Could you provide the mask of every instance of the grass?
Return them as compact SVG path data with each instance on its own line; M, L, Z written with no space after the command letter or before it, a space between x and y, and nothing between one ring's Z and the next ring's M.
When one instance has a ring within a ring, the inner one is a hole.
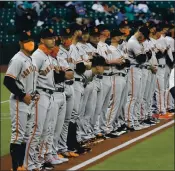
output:
M1 103L1 116L0 120L1 130L1 140L0 144L1 142L0 155L2 156L9 153L9 148L11 132L11 126L10 117L9 102L4 102L6 103ZM10 93L5 87L2 83L3 83L4 74L1 73L1 102L8 100L9 100Z
M109 158L102 163L101 163L90 168L87 170L167 170L165 171L171 170L175 170L174 165L174 127L172 127L165 131L142 142L125 151L122 152Z

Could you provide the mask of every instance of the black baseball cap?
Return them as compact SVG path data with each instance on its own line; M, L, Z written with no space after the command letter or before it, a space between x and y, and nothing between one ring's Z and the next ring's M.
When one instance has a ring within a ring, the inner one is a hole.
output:
M148 38L149 40L149 36L150 32L148 28L149 27L143 26L139 28L139 32L141 32L147 40Z
M71 37L72 35L71 29L69 28L62 28L59 33L61 33L59 35L63 37Z
M97 26L97 28L99 31L100 32L104 31L105 30L109 30L108 26L103 24L101 24Z
M51 29L48 28L47 29L43 29L40 33L40 38L44 39L49 38L55 37L56 35L53 30L54 29L49 28Z
M119 28L123 28L128 26L129 28L129 24L128 21L123 21L119 24Z
M96 27L91 27L90 26L89 31L90 36L92 36L96 37L100 36L100 33L98 28Z
M29 31L25 32L25 31L19 34L19 41L23 42L34 41L34 39L32 33Z
M112 30L112 32L110 34L111 39L113 37L119 36L123 36L125 34L123 33L118 29L116 29Z
M96 56L95 56L91 59L92 65L92 67L101 66L105 66L106 64L105 58L99 55Z

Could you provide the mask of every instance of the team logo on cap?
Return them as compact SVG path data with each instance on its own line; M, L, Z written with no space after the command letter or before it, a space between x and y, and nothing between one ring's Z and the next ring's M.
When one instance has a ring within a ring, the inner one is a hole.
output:
M29 36L31 36L31 32L29 31L25 33Z
M68 27L66 30L67 33L70 33L70 29Z
M53 33L53 29L49 29L50 32Z

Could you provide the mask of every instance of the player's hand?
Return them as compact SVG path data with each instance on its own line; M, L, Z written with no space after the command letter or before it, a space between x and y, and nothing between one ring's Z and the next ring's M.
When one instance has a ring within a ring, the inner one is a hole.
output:
M115 63L120 65L124 63L124 61L125 63L124 58L121 57L121 58L116 59L116 62Z
M23 99L24 103L26 103L28 106L30 104L32 99L31 95L27 93L24 97Z

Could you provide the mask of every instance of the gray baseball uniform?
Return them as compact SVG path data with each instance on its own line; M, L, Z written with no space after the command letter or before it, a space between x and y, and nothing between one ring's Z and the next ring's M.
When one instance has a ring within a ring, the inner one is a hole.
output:
M110 75L111 71L111 67L109 70L105 70L103 76L102 82L103 86L103 90L102 107L101 112L99 120L99 125L100 125L99 127L97 122L97 125L95 127L95 133L97 133L101 132L99 128L100 127L103 125L106 125L106 116L105 116L107 111L112 93L112 77ZM99 55L103 56L106 60L110 60L111 58L111 51L109 50L109 46L105 43L100 41L97 46L97 53L99 53Z
M53 97L53 93L55 90L55 84L53 74L54 67L52 57L49 57L51 56L45 54L42 50L38 49L33 53L32 58L34 61L39 74L38 75L37 80L36 87L40 95L40 98L37 104L35 114L35 124L34 126L32 135L29 140L27 144L25 157L24 164L25 167L30 170L33 169L38 168L41 166L41 162L38 157L40 153L36 151L36 147L40 144L45 144L47 148L48 144L48 138L50 134L50 129L51 123L49 122L52 116L53 109L54 105Z
M129 127L134 126L139 124L138 122L138 118L136 108L137 110L136 105L137 99L139 95L139 91L138 91L141 87L141 83L142 71L139 64L136 60L137 56L141 54L144 54L144 49L143 45L139 43L135 36L133 35L128 41L128 45L127 43L128 49L128 56L131 62L131 65L130 70L128 76L128 95L127 102L125 110L125 117Z
M165 104L165 95L164 97L165 90L165 86L164 82L165 78L165 66L166 62L165 61L165 57L161 57L163 58L158 59L158 68L157 75L156 86L156 90L154 96L153 109L152 109L154 114L155 113L160 114L158 113L164 114L166 113ZM156 51L162 51L164 52L167 47L164 37L160 37L160 38L156 40Z
M25 93L30 93L28 94L34 93L36 86L35 87L36 82L35 79L36 71L36 67L34 63L31 58L27 56L21 51L19 51L11 60L10 62L5 76L11 77L11 78L15 79L16 84L20 90L21 90ZM29 117L31 117L32 109L35 105L33 101L30 105L28 105L16 98L14 94L11 94L10 99L10 110L12 127L11 142L11 143L20 144L28 140L28 137L30 132L31 126L31 122L28 122ZM26 127L28 127L28 131L27 133Z
M113 66L112 69L112 73L114 74L112 77L112 96L113 94L112 101L112 105L107 109L106 118L106 123L105 125L101 125L100 130L101 128L102 132L109 133L115 129L117 128L113 128L113 123L115 119L117 123L118 119L119 121L119 116L122 114L118 112L119 109L123 104L120 103L125 101L122 99L126 97L124 94L126 93L124 92L127 80L127 73L126 68L124 68L120 70L115 67L117 66ZM111 51L112 59L116 59L121 57L122 55L122 54L118 47L112 46L112 44L109 48Z
M66 152L68 150L67 143L68 128L71 117L72 111L73 111L74 101L74 90L73 85L71 85L67 84L67 80L65 83L65 87L66 103L66 114L64 122L61 133L59 142L58 143L58 151L61 152ZM60 62L60 66L62 66L68 69L70 67L68 62L66 65L66 62L70 57L69 51L68 51L65 49L60 45L60 48L57 57L57 59L61 60Z

